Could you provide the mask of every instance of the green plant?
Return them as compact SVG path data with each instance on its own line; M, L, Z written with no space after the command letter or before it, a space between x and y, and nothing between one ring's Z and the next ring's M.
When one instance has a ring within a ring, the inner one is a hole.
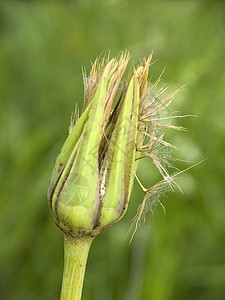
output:
M61 300L80 299L81 295L87 258L92 241L97 235L106 230L122 218L127 209L135 176L144 192L144 198L135 218L136 228L145 210L146 206L150 205L150 210L154 201L161 203L158 196L165 191L166 186L172 187L174 183L174 178L177 174L170 176L167 170L167 166L172 166L169 160L169 152L164 150L174 147L163 139L165 131L169 128L182 129L167 123L162 123L167 117L161 115L172 101L174 93L160 100L164 90L154 93L160 77L154 85L147 84L148 74L151 58L144 59L142 64L129 73L120 92L121 81L128 63L128 54L124 53L119 59L95 61L88 77L84 74L84 81L85 87L83 112L76 122L72 122L69 135L55 163L48 195L48 202L55 222L62 231L64 235L65 263L61 295ZM136 172L139 160L145 157L150 157L163 176L163 180L149 190L144 188L137 177Z

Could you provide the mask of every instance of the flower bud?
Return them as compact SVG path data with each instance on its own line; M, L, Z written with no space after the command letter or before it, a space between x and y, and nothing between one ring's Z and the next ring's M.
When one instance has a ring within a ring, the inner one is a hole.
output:
M118 95L122 77L129 59L124 54L118 62L114 59L100 65L96 60L91 71L89 79L85 78L84 110L81 116L71 131L56 160L52 175L48 196L48 201L54 220L64 233L76 237L86 235L94 236L107 229L124 215L130 198L134 178L136 145L138 129L138 117L140 105L140 97L146 81L142 73L145 68L134 70L133 75L129 76L119 96Z

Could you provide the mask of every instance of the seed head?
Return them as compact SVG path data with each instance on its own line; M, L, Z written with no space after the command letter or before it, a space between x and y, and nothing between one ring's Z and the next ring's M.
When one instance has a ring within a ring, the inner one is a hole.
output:
M169 148L173 146L163 140L164 132L158 128L176 128L169 124L162 124L162 119L159 115L161 111L165 110L172 100L173 94L160 101L158 99L163 91L154 94L157 83L150 87L147 83L148 74L151 58L144 59L141 65L133 69L122 83L122 79L128 63L129 58L127 52L118 59L96 60L93 65L89 77L83 70L84 84L84 101L83 112L75 124L70 125L69 134L56 160L51 179L48 195L48 202L55 222L65 234L75 237L86 235L94 236L105 230L120 219L126 211L130 198L137 167L140 158L147 157L151 158L164 178L168 177L167 184L172 185L173 177L169 176L165 166L169 164L169 158L160 154L159 150L161 146ZM143 202L136 217L138 223L143 210ZM150 190L145 189L145 199Z

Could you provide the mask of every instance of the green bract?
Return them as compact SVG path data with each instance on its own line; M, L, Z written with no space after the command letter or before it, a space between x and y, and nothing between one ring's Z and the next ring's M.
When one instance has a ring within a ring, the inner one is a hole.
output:
M140 68L128 77L120 94L118 90L121 85L121 80L127 65L128 59L126 55L121 57L119 61L113 59L105 63L100 64L96 61L92 68L89 78L84 78L85 82L84 111L71 131L55 163L48 195L48 201L55 221L65 234L75 236L89 235L94 236L108 228L122 217L126 210L131 193L134 177L134 172L136 168L135 159L138 125L138 117L140 105L140 97L146 83L144 73L146 73L145 67Z

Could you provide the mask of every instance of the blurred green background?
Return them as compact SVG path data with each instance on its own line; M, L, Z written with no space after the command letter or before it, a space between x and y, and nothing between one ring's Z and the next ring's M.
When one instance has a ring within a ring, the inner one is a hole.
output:
M199 117L179 120L178 124L188 128L188 132L172 132L167 136L178 148L176 155L190 162L177 164L183 169L203 159L209 159L181 176L178 181L184 192L184 196L178 191L169 194L162 200L167 212L166 217L161 207L157 207L154 214L148 213L145 224L140 227L131 245L126 237L130 224L143 195L137 183L135 183L131 204L128 212L122 221L97 238L93 244L89 258L83 295L84 300L186 300L190 299L207 300L225 300L225 161L224 157L225 151L225 7L222 1L90 1L47 1L0 1L0 8L0 155L1 159L0 178L1 192L0 207L1 235L0 258L0 297L4 300L16 300L59 299L60 288L63 268L63 238L52 219L46 203L46 194L54 161L67 135L70 116L77 102L82 106L83 88L81 66L90 69L91 63L98 54L111 52L111 56L117 55L122 50L129 48L132 60L139 61L154 49L154 63L151 68L152 81L156 80L162 70L167 67L160 85L167 84L172 91L188 83L184 90L176 96L172 109L184 114L195 114ZM157 182L160 178L156 170L148 161L143 161L139 175L144 185L149 187Z

